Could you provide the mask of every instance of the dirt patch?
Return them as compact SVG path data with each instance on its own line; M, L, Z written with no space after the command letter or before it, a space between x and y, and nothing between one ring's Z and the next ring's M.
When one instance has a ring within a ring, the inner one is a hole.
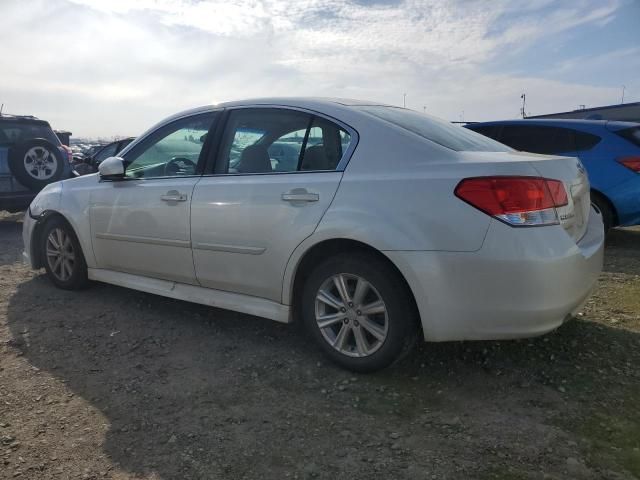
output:
M133 478L156 479L211 478L293 478L540 479L545 478L628 479L640 476L640 230L617 230L610 237L605 268L596 293L581 316L548 336L526 341L426 344L399 365L375 375L354 375L329 365L306 336L295 327L101 284L75 294L55 289L40 272L31 272L21 264L20 216L0 217L0 478Z

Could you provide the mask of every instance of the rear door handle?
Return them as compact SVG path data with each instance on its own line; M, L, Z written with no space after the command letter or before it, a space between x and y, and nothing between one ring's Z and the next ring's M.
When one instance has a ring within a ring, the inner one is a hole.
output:
M283 201L294 202L315 202L319 200L319 194L311 192L309 192L305 189L294 189L288 192L283 193L281 197Z
M171 202L179 202L186 201L187 199L187 195L174 190L172 190L163 195L159 196L162 201Z

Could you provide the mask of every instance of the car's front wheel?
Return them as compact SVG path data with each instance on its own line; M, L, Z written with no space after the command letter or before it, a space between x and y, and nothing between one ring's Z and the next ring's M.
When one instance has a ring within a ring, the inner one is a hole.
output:
M403 356L415 342L418 332L414 305L405 285L395 270L374 255L335 255L315 267L305 283L302 300L302 314L306 327L329 358L347 369L360 372L370 372L386 367Z
M41 257L48 275L55 285L61 288L72 290L83 288L88 284L87 267L79 242L71 226L62 217L56 216L49 219L43 228L41 239Z

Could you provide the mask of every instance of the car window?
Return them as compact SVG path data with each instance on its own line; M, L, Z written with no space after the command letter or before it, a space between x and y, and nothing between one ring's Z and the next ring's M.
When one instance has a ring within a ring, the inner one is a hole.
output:
M492 139L499 141L501 132L501 125L485 125L477 126L473 124L469 124L465 126L465 127Z
M107 158L114 156L116 154L118 143L116 142L106 146L97 153L95 157L95 163L98 164Z
M640 127L633 127L625 129L616 131L615 134L625 139L630 142L636 146L640 147Z
M582 151L589 150L596 146L602 139L597 135L579 131L575 131L576 151Z
M532 125L504 125L502 131L501 138L501 142L517 150L527 152L542 154L548 154L557 153L553 140L557 129L552 127L548 127Z
M387 106L363 106L358 108L363 111L445 147L457 151L483 151L500 152L509 151L508 147L489 138L465 128L435 117L403 108Z
M216 173L240 174L255 173L276 173L302 171L320 171L335 170L351 141L351 135L345 129L326 119L296 110L269 108L258 109L239 109L231 112L226 126L216 167Z
M121 151L133 141L133 139L129 138L130 139L121 140L118 145L117 151L116 153L120 152Z
M204 114L200 114L178 120L156 131L143 142L127 153L126 158L126 176L132 178L149 178L194 175L207 134L215 118L215 111Z
M500 141L508 145L517 150L541 154L558 154L574 152L591 148L599 141L599 137L581 132L568 128L537 125L504 125L500 139Z
M61 145L59 138L55 134L47 123L2 121L0 124L0 143L10 145L34 139L45 139L57 146Z

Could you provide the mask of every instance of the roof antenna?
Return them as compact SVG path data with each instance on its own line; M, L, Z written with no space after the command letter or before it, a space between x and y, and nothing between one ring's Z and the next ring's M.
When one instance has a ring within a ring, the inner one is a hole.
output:
M523 119L526 118L525 108L526 100L526 95L527 94L523 93L520 98L522 99L522 101L521 114Z

